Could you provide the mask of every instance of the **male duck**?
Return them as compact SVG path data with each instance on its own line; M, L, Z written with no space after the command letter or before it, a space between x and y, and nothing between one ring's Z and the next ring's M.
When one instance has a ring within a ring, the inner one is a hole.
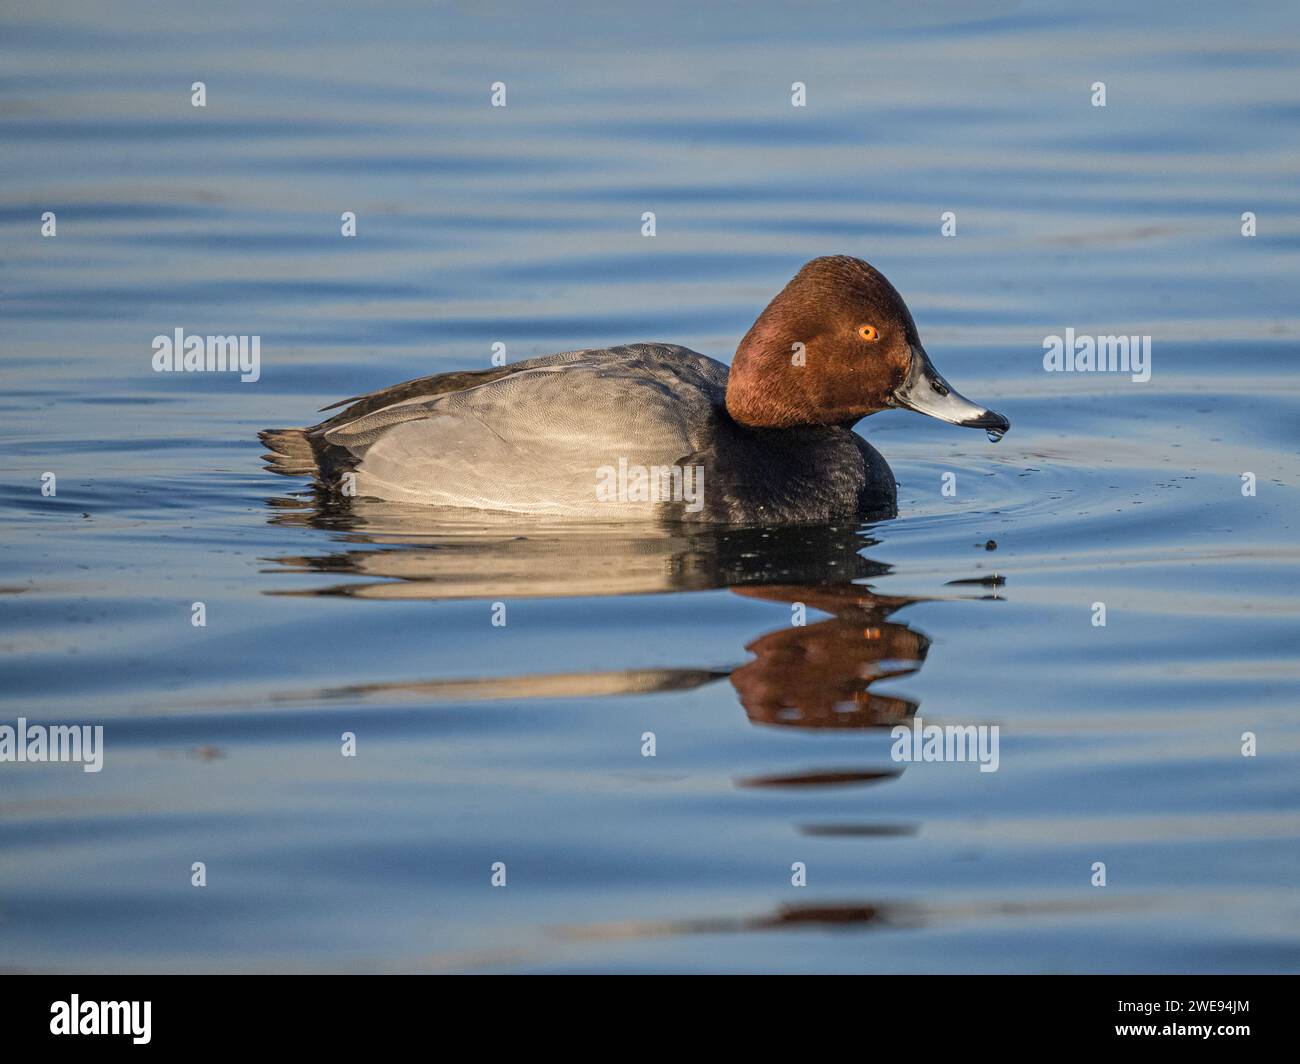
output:
M897 488L887 462L851 428L860 419L886 408L903 407L961 426L988 430L992 439L1009 430L1009 420L962 397L937 372L923 348L907 305L888 280L868 263L846 255L812 259L769 304L740 343L730 367L681 346L647 343L550 355L496 368L430 375L332 405L346 409L313 427L263 431L270 468L286 475L314 475L326 489L362 496L480 510L612 520L653 518L738 524L816 522L894 514Z

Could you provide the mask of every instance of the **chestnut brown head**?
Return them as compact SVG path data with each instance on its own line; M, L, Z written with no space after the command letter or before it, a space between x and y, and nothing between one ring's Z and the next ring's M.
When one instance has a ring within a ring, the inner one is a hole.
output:
M962 398L934 369L921 343L914 321L901 296L881 273L864 261L848 256L831 256L810 260L763 311L737 348L728 380L727 409L734 420L751 427L780 428L814 425L850 425L868 415L889 407L904 407L960 425L1004 432L1010 427L1005 417Z

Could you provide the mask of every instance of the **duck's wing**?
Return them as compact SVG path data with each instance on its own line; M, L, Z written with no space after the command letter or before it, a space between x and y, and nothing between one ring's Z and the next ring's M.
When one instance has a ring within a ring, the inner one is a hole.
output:
M452 371L420 377L322 407L321 413L342 407L346 409L308 430L321 433L392 405L426 400L476 387L540 366L566 365L599 354L609 354L622 349L602 349L573 351L526 360L506 366L480 370Z
M346 406L347 408L314 428L318 429L346 422L387 406L414 399L427 399L440 394L458 391L496 380L518 370L517 365L477 371L454 371L420 377L322 407L320 413Z
M327 434L333 430L353 423L367 415L401 404L427 402L438 396L451 394L494 381L529 368L533 363L548 361L544 358L476 371L452 371L416 378L368 393L342 400L321 408L321 412L346 408L313 426L262 430L258 435L270 452L262 456L271 471L290 476L311 475L334 487L340 473L354 469L353 455L327 441ZM583 352L573 352L551 357L557 360L569 359Z
M471 386L429 394L412 381L389 392L399 398L386 403L367 396L319 429L322 442L345 451L353 460L358 494L436 504L543 514L578 514L623 519L638 500L616 510L598 500L597 484L621 466L670 466L695 451L725 395L726 367L687 349L660 345L633 345L623 348L570 352L518 364L505 373L466 374Z

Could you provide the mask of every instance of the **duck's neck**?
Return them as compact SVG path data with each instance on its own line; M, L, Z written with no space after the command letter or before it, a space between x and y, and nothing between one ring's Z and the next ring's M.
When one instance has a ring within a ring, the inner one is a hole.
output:
M738 346L729 372L726 396L727 411L733 420L747 427L759 429L785 429L818 423L808 390L808 371L806 350L803 345L787 344L766 325L765 315L760 317Z
M855 387L859 382L840 378L831 367L822 365L815 344L804 345L773 334L761 316L738 347L729 372L726 396L726 408L731 418L741 425L755 429L783 429L840 427L848 429L876 409L864 405Z

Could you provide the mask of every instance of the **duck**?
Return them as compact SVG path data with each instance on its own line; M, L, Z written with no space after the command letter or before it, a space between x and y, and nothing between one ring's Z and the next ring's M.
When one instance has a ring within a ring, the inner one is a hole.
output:
M321 492L467 511L595 521L640 520L742 525L825 523L895 516L898 485L885 458L853 429L860 420L885 409L904 408L999 439L1011 427L1007 417L962 397L932 365L904 299L879 270L856 256L832 255L809 260L759 314L728 365L678 344L644 343L562 352L486 369L449 371L417 378L323 407L338 412L310 427L269 429L259 433L268 469L287 476L312 476Z

